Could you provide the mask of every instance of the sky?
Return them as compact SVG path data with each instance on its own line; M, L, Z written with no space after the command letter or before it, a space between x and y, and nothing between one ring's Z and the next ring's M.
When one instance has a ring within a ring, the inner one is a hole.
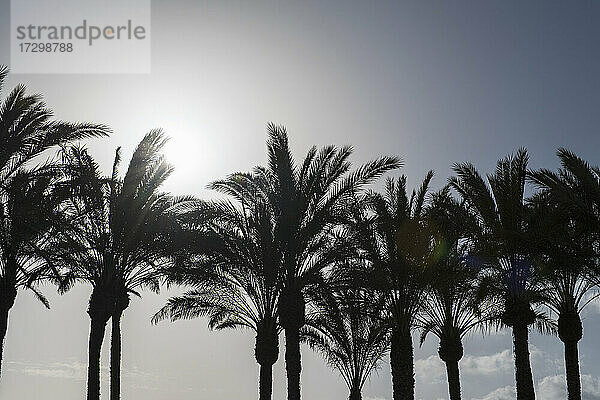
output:
M377 1L152 1L151 73L139 75L66 74L62 75L10 74L5 89L24 82L30 92L41 93L58 118L73 121L103 122L115 132L107 139L89 141L88 148L108 173L117 145L127 160L137 142L152 128L162 127L171 138L165 154L176 170L164 187L174 193L213 197L205 186L211 181L265 162L266 124L270 121L287 126L294 153L299 160L311 145L353 144L355 165L381 155L400 155L406 165L392 176L405 173L413 186L431 169L435 170L434 187L443 187L454 162L471 161L483 172L491 172L497 159L524 146L530 151L531 167L557 168L556 149L565 146L594 164L599 164L600 127L600 3L591 1ZM174 291L134 298L124 314L122 393L126 400L200 399L241 400L257 398L258 368L253 356L254 338L250 331L210 332L202 319L151 326L150 318ZM20 292L9 318L0 399L71 399L84 397L89 321L86 311L91 288L81 285L60 297L51 286L42 287L53 307L47 311L29 293ZM460 364L464 400L502 400L514 398L514 376L510 333L503 331L483 336L477 332L465 339L465 356ZM562 344L557 338L531 334L531 353L537 397L546 400L565 399ZM600 399L600 346L594 336L600 329L600 307L593 303L584 313L584 337L579 345L584 399ZM344 381L308 348L303 348L302 396L307 400L347 399ZM437 357L437 341L432 337L420 348L415 337L416 399L448 399L444 366ZM363 389L363 397L372 400L391 400L390 368L387 358ZM9 64L10 1L0 0L0 64ZM285 373L283 352L274 368L274 400L285 399ZM108 346L103 346L103 399L108 397Z

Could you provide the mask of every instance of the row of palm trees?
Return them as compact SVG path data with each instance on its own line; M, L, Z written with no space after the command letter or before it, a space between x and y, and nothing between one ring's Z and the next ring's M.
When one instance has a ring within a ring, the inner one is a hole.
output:
M133 295L139 296L143 288L158 291L161 286L182 285L190 290L169 300L151 321L207 317L210 329L247 328L256 332L255 357L260 367L259 398L265 400L272 398L272 368L279 356L279 335L284 332L288 400L300 400L301 341L319 352L347 383L350 400L359 400L366 379L389 352L394 400L414 399L413 332L419 332L421 344L430 333L439 338L439 357L446 363L450 400L461 399L459 362L463 355L462 338L471 331L510 328L513 333L517 400L535 399L528 342L530 328L556 334L564 344L568 399L582 399L577 346L583 334L580 312L597 295L600 221L600 171L566 150L559 150L561 169L530 171L525 149L497 162L496 171L484 176L470 163L454 164L454 175L439 192L430 189L433 172L428 173L419 188L409 191L406 176L386 181L383 193L368 189L370 184L403 164L397 157L382 157L353 169L350 160L352 147L312 147L298 164L291 153L285 128L268 124L267 165L211 183L210 188L221 194L220 200L205 201L194 197L176 197L160 190L172 170L161 153L167 138L158 129L147 134L135 150L123 177L119 172L121 156L117 149L111 175L105 176L85 147L75 142L110 134L104 125L57 122L38 96L28 96L20 85L7 95L0 107L0 337L4 344L9 312L20 289L29 289L48 307L37 285L44 280L55 283L62 294L79 282L92 286L88 309L90 324L87 399L100 399L100 353L107 323L111 320L110 400L120 399L121 319ZM56 154L35 165L40 156L57 147ZM526 183L531 182L538 190L527 197ZM0 89L6 76L7 68L0 68Z

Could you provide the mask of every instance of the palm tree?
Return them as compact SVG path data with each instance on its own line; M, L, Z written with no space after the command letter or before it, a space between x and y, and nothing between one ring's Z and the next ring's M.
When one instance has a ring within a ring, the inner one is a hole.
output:
M65 149L63 155L65 164L69 166L70 179L76 184L76 190L64 211L71 216L72 229L68 234L62 236L56 246L61 249L61 261L66 269L61 290L65 291L78 281L89 283L92 287L88 310L91 322L89 345L88 386L87 399L98 400L100 395L100 353L106 324L112 317L111 356L111 399L118 399L120 395L120 360L121 348L120 321L123 311L128 307L131 293L139 296L138 289L145 287L158 291L160 278L154 272L173 261L168 256L176 244L179 232L178 210L188 202L189 198L174 198L158 190L172 170L159 153L166 140L161 130L154 130L147 134L136 148L124 178L119 180L118 169L120 158L120 148L116 153L111 177L103 177L98 166L84 148L74 146Z
M45 306L49 307L48 303L36 288L36 284L43 278L47 276L48 262L52 249L48 245L49 240L58 227L61 216L57 211L62 199L62 185L57 180L60 175L58 166L48 163L38 166L31 166L31 161L47 150L65 142L87 138L107 135L108 129L101 125L71 123L52 121L52 112L46 108L39 95L26 95L24 85L19 85L9 93L0 106L0 369L5 335L7 331L9 312L14 304L18 291L22 289L30 289ZM0 65L0 91L8 71L6 67Z
M381 296L378 298L371 293L359 288L345 288L332 293L322 292L318 299L314 299L315 313L307 317L307 324L302 331L302 338L312 348L321 353L329 365L338 370L348 387L349 391L349 400L362 400L361 390L364 384L372 371L379 367L382 359L389 349L389 343L388 330L382 314L383 305Z
M594 235L598 235L600 231L600 167L589 165L586 161L564 148L560 148L557 153L562 167L558 173L545 169L529 173L532 181L549 191L554 200L568 209L582 221L587 221Z
M558 152L564 167L557 173L547 170L531 171L530 176L533 181L541 186L544 192L531 200L536 211L540 214L538 231L540 236L540 250L544 276L549 293L547 304L558 316L558 335L565 347L565 365L568 396L568 400L581 400L581 387L578 348L578 343L583 335L583 327L580 314L586 305L597 297L597 293L590 295L598 283L596 265L597 256L593 250L598 237L594 235L594 218L589 217L597 212L591 207L582 207L591 196L583 195L581 180L571 171L576 164L589 178L596 174L584 161L563 149ZM598 182L598 178L592 178L588 183Z
M471 163L454 164L454 170L457 176L450 178L450 184L462 197L477 217L481 229L473 255L486 268L479 284L479 294L483 304L499 305L494 320L500 325L511 327L513 335L517 396L518 400L530 400L535 398L534 387L529 355L528 336L528 327L537 322L540 329L548 329L547 318L534 307L545 300L540 285L540 279L533 262L533 243L534 239L528 230L531 225L530 213L524 197L525 190L528 156L525 149L521 149L514 155L498 161L495 172L487 176L488 185Z
M473 229L477 227L474 218L464 204L451 196L447 188L433 195L426 212L428 222L436 233L434 246L435 258L430 272L436 278L429 281L424 306L417 323L422 329L419 343L423 344L428 334L432 333L440 339L438 353L446 366L450 400L460 400L461 396L459 368L458 364L463 355L462 338L481 323L483 318L475 309L478 269L468 265L466 255L470 239L473 235Z
M244 176L240 174L212 184L213 188L233 195L239 204L228 201L208 203L199 203L188 221L193 221L190 228L198 231L190 252L193 256L187 266L166 269L164 273L169 283L188 285L194 288L179 296L170 298L167 303L153 318L154 323L167 318L174 320L208 316L210 329L224 329L247 328L256 333L255 358L260 367L259 384L259 400L272 400L272 366L277 361L279 353L278 337L281 329L277 321L277 311L280 288L280 283L277 248L274 243L273 220L270 210L258 196L246 192L238 183Z
M337 241L333 239L336 226L342 218L345 203L362 187L386 172L399 167L402 163L396 157L383 157L368 163L351 172L349 158L353 149L348 146L343 147L325 146L319 150L315 147L311 148L301 164L297 165L292 157L285 128L269 124L267 145L268 161L267 167L255 169L253 176L246 182L261 194L273 213L274 239L281 257L278 261L283 276L282 289L279 301L279 321L285 332L286 351L285 355L288 386L288 400L299 400L301 364L300 343L300 329L305 325L305 292L313 285L323 280L323 269L335 261L346 256L336 247Z
M411 332L416 326L417 316L423 306L425 298L425 289L428 278L428 267L432 261L432 234L425 223L425 213L426 197L433 172L429 171L419 189L413 192L409 200L406 187L406 176L387 180L385 194L371 192L358 201L352 209L347 234L351 237L359 251L359 256L366 261L366 267L360 274L364 287L378 292L384 296L388 322L391 329L391 349L390 356L393 386L393 395L395 400L414 399L414 371L413 346Z

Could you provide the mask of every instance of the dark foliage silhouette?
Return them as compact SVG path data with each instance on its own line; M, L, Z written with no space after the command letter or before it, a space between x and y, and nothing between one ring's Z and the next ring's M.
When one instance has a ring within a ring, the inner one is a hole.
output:
M358 273L364 287L379 292L385 299L386 318L391 329L391 349L390 356L394 399L414 399L414 371L413 346L411 332L416 327L417 317L424 304L426 284L428 280L428 269L433 259L431 233L425 223L425 208L428 189L433 173L429 172L418 190L412 192L410 198L407 193L405 175L398 179L387 179L385 194L370 192L356 203L349 221L346 234L350 235L358 250L360 257L367 261L365 270Z
M63 275L62 290L67 290L77 281L89 283L92 287L88 310L91 322L89 343L88 388L87 399L98 400L100 395L100 353L106 324L112 317L111 356L111 399L118 399L120 395L120 360L121 348L120 321L123 311L128 307L131 293L139 296L138 289L146 287L158 292L159 280L156 270L172 263L171 253L180 233L179 211L190 202L191 198L173 197L158 190L172 170L159 153L166 140L161 131L155 130L147 134L136 148L123 179L118 178L120 150L116 153L112 175L108 177L102 175L97 165L84 147L70 146L63 151L64 164L68 166L70 178L76 185L76 189L64 210L70 217L72 228L68 235L63 235L57 247L61 249L61 261L67 272Z
M324 290L312 299L315 311L307 316L307 323L302 332L302 339L314 349L319 352L330 366L339 372L349 389L349 400L362 400L361 390L372 371L379 367L389 348L388 328L383 315L384 298L360 288L342 288L331 291Z
M40 95L26 95L24 85L19 85L7 95L0 105L0 324L0 368L5 335L8 327L8 317L19 290L26 289L31 291L49 308L48 302L36 288L40 280L54 276L49 271L52 267L52 237L63 223L59 207L65 196L64 186L60 181L60 167L51 161L33 167L31 161L46 151L65 142L107 135L109 130L102 125L69 123L52 120L52 113L42 101ZM6 67L0 65L0 91L3 86L8 71Z
M467 256L471 245L471 239L475 234L477 227L476 220L463 203L452 197L447 188L431 196L431 200L426 212L427 223L432 227L434 246L434 261L430 268L430 274L436 278L429 280L424 305L417 322L421 330L420 342L422 345L428 334L432 333L440 339L438 354L446 366L450 400L459 400L461 396L459 362L464 353L462 341L464 336L485 321L485 313L477 311L476 294L479 269L469 265Z
M268 400L272 399L272 368L279 355L278 337L281 330L277 321L277 311L280 289L279 253L274 242L273 217L269 208L256 193L248 192L242 182L247 178L242 174L234 174L226 179L213 183L210 187L232 196L237 201L199 202L186 218L189 228L197 231L190 250L191 258L184 266L167 268L163 272L169 283L190 286L194 288L179 296L170 298L167 303L153 318L154 323L166 318L174 320L208 316L210 329L224 329L247 328L256 332L255 359L260 366L259 379L259 400Z
M539 231L540 260L549 295L546 303L558 317L558 335L564 346L568 400L581 400L581 382L579 364L578 343L583 335L583 327L580 314L584 307L597 297L596 287L598 283L597 256L595 249L597 245L597 236L591 233L598 230L597 206L599 198L596 191L600 188L598 169L590 167L586 162L562 148L558 153L563 167L558 172L554 172L544 169L530 173L530 178L542 188L542 192L532 199L532 204L540 217Z
M349 158L352 152L352 147L325 146L319 150L315 147L311 148L300 165L296 164L291 153L285 128L269 124L267 145L268 161L267 166L256 168L249 182L262 197L272 211L274 239L281 257L278 261L282 277L282 289L279 300L279 322L284 329L286 349L285 357L288 382L288 400L299 400L301 364L300 345L300 330L305 324L306 291L323 281L323 270L333 262L346 256L337 248L333 230L344 213L343 206L361 187L372 182L384 173L400 166L399 158L383 157L352 170Z
M120 400L121 354L121 320L134 295L146 289L158 292L162 285L186 287L185 293L170 298L151 322L207 317L210 330L246 328L255 334L254 356L259 366L259 400L272 400L273 366L279 358L279 334L284 332L288 400L301 400L301 343L307 344L340 373L349 390L349 400L361 400L364 383L389 351L394 400L412 400L416 397L412 332L420 330L420 345L432 334L439 339L438 355L446 366L450 400L461 400L460 362L464 353L463 338L477 328L486 331L508 327L512 330L517 400L535 400L529 350L529 329L556 334L563 343L568 400L582 400L578 345L583 336L582 310L600 295L600 170L570 151L559 148L560 169L527 171L528 157L525 148L497 162L495 171L483 177L471 163L456 163L447 187L431 194L431 171L416 190L408 192L406 176L387 180L382 194L366 187L402 164L397 157L381 157L353 169L350 161L352 146L311 147L300 162L294 160L285 127L268 124L267 163L245 173L235 173L208 186L226 198L207 202L191 196L175 197L160 189L173 170L161 154L167 139L159 129L146 134L135 150L123 176L119 173L122 152L117 148L111 175L104 175L84 145L75 142L109 134L105 125L56 122L39 95L28 95L20 84L0 102L0 375L10 312L20 290L29 290L49 309L48 302L39 289L42 282L54 283L62 294L79 282L90 284L87 400L100 400L100 355L107 323L111 319L110 400ZM527 178L539 189L526 198ZM0 66L0 91L8 71Z
M488 185L471 163L455 164L454 169L456 176L450 179L450 185L458 192L478 218L480 227L473 256L486 269L479 282L479 295L481 303L492 307L497 306L494 320L497 327L504 325L512 328L515 360L517 400L530 400L535 398L533 379L529 355L528 334L529 326L535 324L542 330L552 329L547 317L535 306L543 303L545 298L541 280L534 262L534 236L530 231L532 216L524 195L528 160L527 152L523 148L514 155L498 161L495 172L487 176Z

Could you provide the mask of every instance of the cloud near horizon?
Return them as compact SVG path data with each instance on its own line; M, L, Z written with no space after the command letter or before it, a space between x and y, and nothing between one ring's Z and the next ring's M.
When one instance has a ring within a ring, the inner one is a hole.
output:
M19 361L6 361L3 372L14 373L31 376L36 376L59 379L66 379L80 381L85 381L87 376L87 363L82 362L75 360L70 360L63 362L54 362L46 363ZM132 367L128 368L122 367L121 373L122 377L132 380L141 380L152 381L158 377L154 374L144 371L136 367ZM109 380L109 367L105 365L101 365L101 378L104 382Z
M557 360L550 354L532 345L530 349L531 359L533 367L539 373L536 378L536 393L539 398L545 400L564 400L566 396L566 382L563 374L556 374L556 370L563 370L562 360ZM490 355L476 356L466 355L460 362L461 375L465 381L475 376L492 376L499 373L512 375L514 368L512 351L507 349ZM438 384L446 382L446 375L445 366L436 354L423 359L415 360L415 371L417 379L428 384ZM582 400L600 400L600 378L592 375L582 374ZM515 389L513 385L499 387L480 397L475 397L470 400L511 400L515 398Z
M488 376L502 372L511 372L513 368L513 359L511 350L505 350L494 354L479 356L466 355L460 362L460 370L462 375L484 375ZM446 381L446 370L444 364L437 355L432 355L424 359L419 359L415 361L415 373L418 379L424 382L434 384Z

